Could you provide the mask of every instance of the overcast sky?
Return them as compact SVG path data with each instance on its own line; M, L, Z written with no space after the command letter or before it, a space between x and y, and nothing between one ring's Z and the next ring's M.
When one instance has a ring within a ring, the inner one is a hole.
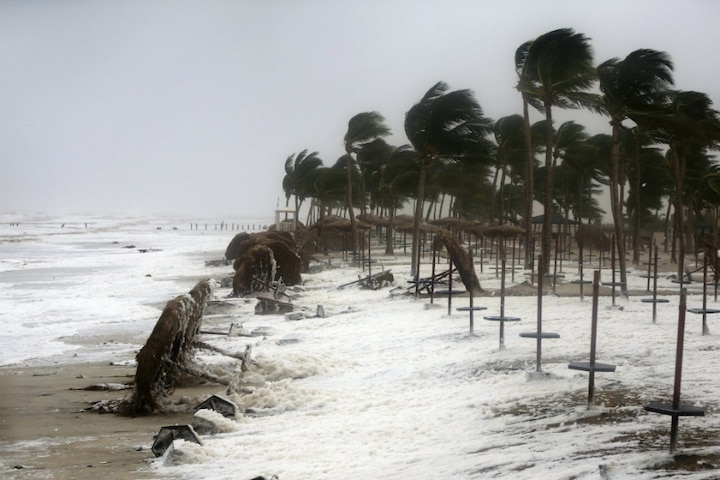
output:
M592 39L596 63L645 47L668 52L675 63L676 88L706 92L720 109L720 2L713 0L522 1L404 0L339 1L335 0L197 0L5 0L0 2L0 60L3 64L0 97L0 211L169 213L232 218L270 218L277 204L285 205L281 185L286 157L304 149L318 151L325 165L331 166L343 152L342 142L348 120L357 113L374 110L384 115L394 135L387 140L396 146L407 143L403 128L404 114L435 83L443 79L453 89L473 89L486 115L494 119L521 112L521 100L515 89L514 52L520 44L556 28L570 27ZM610 133L605 118L575 112L563 119L576 118L593 133Z

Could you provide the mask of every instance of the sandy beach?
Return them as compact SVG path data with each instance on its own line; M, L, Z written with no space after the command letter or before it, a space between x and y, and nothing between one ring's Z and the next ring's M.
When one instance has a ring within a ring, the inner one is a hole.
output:
M15 471L2 478L17 479L54 478L59 479L95 479L100 478L134 479L157 478L152 473L143 469L154 456L150 449L154 436L163 425L186 424L192 420L194 402L222 390L219 385L201 385L179 389L174 396L176 403L187 406L187 411L161 415L131 418L116 415L84 411L100 400L120 400L132 391L92 391L85 388L100 384L125 383L131 381L135 372L134 367L116 366L108 364L87 363L37 367L0 367L0 457L5 465ZM16 445L22 445L22 451L15 450Z

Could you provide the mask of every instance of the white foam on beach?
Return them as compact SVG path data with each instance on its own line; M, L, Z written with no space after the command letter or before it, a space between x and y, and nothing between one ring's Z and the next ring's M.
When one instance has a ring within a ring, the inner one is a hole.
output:
M518 335L536 330L537 297L506 297L504 314L522 319L505 325L505 349L499 349L499 325L482 317L500 314L500 295L476 297L474 303L488 308L475 314L475 335L469 335L468 315L454 309L468 304L467 296L452 299L452 315L448 315L446 298L435 298L436 308L428 308L429 300L394 294L392 286L373 291L354 285L338 288L365 273L353 265L303 275L305 287L294 303L309 315L301 321L288 321L281 315L254 315L254 301L234 300L229 314L208 315L204 328L227 332L231 323L240 323L249 331L265 328L265 337L202 336L204 341L240 354L251 344L253 364L243 377L247 393L230 396L241 410L252 409L222 434L203 437L203 446L177 441L175 452L153 461L152 470L161 478L224 480L276 474L282 479L365 479L500 478L520 480L543 478L591 479L608 478L654 479L673 472L653 469L673 460L668 453L670 418L644 412L646 403L672 400L679 296L665 296L669 303L658 306L657 324L652 324L652 306L635 297L615 299L624 310L611 309L611 297L599 298L597 361L617 365L617 372L596 374L596 407L586 410L588 374L568 368L568 362L589 360L591 308L589 285L584 298L543 296L543 331L559 333L560 338L542 341L542 374L536 374L536 341ZM201 277L231 275L231 266L205 267L204 260L219 259L235 232L156 229L154 222L123 223L65 234L47 226L0 244L0 284L3 322L12 324L1 339L8 348L0 353L0 364L70 362L80 357L127 363L149 335L166 301L189 290ZM710 335L701 335L701 316L687 315L682 391L683 403L706 407L706 417L680 419L679 454L698 457L698 469L678 471L691 480L717 478L719 433L717 319L709 316ZM404 290L410 277L407 258L376 255L372 273L391 268L397 286ZM239 367L237 361L203 351L199 358L217 374L230 375ZM498 289L500 280L487 266L482 274L476 266L483 288ZM629 273L630 289L645 290L644 268ZM690 284L688 306L701 306L701 285ZM577 279L577 265L566 263L564 283ZM128 243L159 250L145 254L121 248ZM665 277L658 279L660 289L678 291L678 286ZM323 305L327 318L313 317L318 305ZM215 296L221 301L230 289L217 288ZM63 278L46 277L56 267ZM0 238L12 237L3 224ZM517 272L515 284L526 279Z

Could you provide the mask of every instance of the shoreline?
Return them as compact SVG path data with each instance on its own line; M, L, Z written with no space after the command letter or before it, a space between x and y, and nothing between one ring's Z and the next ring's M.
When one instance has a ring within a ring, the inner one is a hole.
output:
M188 410L160 415L137 417L126 417L83 410L102 400L121 400L133 390L86 390L89 386L105 383L126 383L134 378L135 366L117 366L106 363L78 363L49 366L27 367L0 366L0 470L5 479L66 478L96 480L100 474L123 480L160 478L149 469L149 462L155 458L150 449L155 435L163 425L191 423L195 399L200 400L224 388L218 385L206 384L180 388L171 398L174 402L186 405Z

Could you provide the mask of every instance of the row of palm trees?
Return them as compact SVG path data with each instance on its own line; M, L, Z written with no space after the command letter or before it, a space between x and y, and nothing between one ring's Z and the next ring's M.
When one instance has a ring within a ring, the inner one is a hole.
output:
M697 213L720 205L720 169L711 153L720 146L720 116L705 93L673 90L673 64L666 53L648 49L635 50L623 59L612 58L595 67L589 38L568 28L554 30L522 44L515 53L517 89L522 99L523 115L512 115L493 121L487 118L471 90L451 90L443 81L433 85L407 113L404 127L409 144L395 148L383 140L391 132L378 112L364 112L351 117L344 140L345 153L333 166L325 167L317 152L304 151L287 157L283 185L287 200L294 196L296 211L309 198L314 204L309 213L323 215L334 207L346 212L355 230L355 209L391 216L410 201L414 201L413 273L417 272L419 230L423 220L446 204L451 216L503 223L520 219L526 232L526 261L530 261L533 203L538 200L544 207L541 250L544 259L549 262L553 213L558 210L577 219L598 220L603 213L595 199L602 184L608 186L622 282L626 284L625 235L630 231L633 248L633 262L638 263L642 223L667 200L674 213L673 242L677 242L678 271L682 274L686 240L683 230L688 210L688 232ZM569 121L555 128L553 109L584 108L610 117L611 133L589 136L582 125ZM530 123L530 108L544 114L544 120ZM626 230L625 218L629 217L631 228Z

